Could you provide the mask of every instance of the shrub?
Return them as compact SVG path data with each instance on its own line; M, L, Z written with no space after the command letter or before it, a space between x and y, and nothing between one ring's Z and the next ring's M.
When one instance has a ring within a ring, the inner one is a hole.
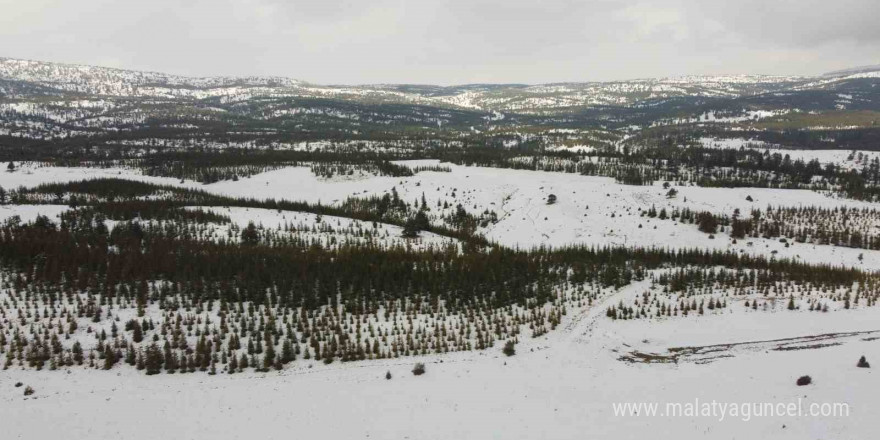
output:
M862 368L870 368L870 365L867 361L865 356L861 356L861 357L857 365L857 367Z
M511 356L515 355L515 349L514 342L512 341L507 341L504 346L502 352L507 356Z
M28 386L27 386L24 391L24 396L29 396L35 393L34 389L32 387Z
M413 374L417 376L421 375L425 373L425 365L422 363L416 363L412 371Z
M810 376L807 375L799 377L796 383L797 383L798 386L802 386L809 385L813 382Z

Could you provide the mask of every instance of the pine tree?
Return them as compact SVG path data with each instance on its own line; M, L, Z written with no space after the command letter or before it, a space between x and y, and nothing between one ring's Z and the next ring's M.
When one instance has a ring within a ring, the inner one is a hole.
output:
M163 355L164 363L164 367L167 374L172 374L176 371L178 367L178 363L176 358L174 354L172 353L170 344L166 339L164 346L164 351Z
M259 234L254 223L250 221L248 225L241 233L241 240L242 244L249 245L255 245L259 243Z
M285 339L282 347L282 351L280 359L283 364L286 364L294 360L295 360L295 354L291 343L289 339Z
M146 370L146 374L149 375L157 374L161 372L163 361L163 357L161 350L155 342L147 348L144 361L144 365Z
M125 363L129 365L134 366L136 363L136 352L135 348L133 344L129 344L129 345L126 351L125 358Z
M514 341L510 340L508 340L505 344L502 351L505 355L509 357L515 355L515 348Z
M132 340L135 343L140 343L143 339L143 330L139 324L135 324L133 327Z
M228 368L228 374L232 374L236 373L238 368L238 363L237 356L234 352L230 357L229 359Z
M109 344L105 347L104 362L103 370L109 370L115 365L116 361L116 354L112 349Z
M81 345L79 341L76 341L72 348L73 357L73 361L78 365L82 365L84 361L83 350Z
M265 333L266 345L265 353L263 359L263 370L267 371L274 365L275 361L275 352L274 347L270 333L268 331Z

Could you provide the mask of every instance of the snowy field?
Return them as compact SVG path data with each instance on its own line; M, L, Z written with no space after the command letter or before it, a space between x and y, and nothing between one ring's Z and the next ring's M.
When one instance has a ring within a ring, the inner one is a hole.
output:
M393 187L404 201L416 202L424 195L433 217L452 214L459 203L471 213L494 211L499 221L480 230L489 240L508 246L526 248L543 245L564 246L573 244L657 247L676 249L703 248L733 251L778 258L788 258L812 264L823 263L853 267L880 267L880 251L811 244L781 243L777 240L757 238L733 243L724 232L711 239L692 225L640 216L643 210L685 208L730 216L738 208L746 217L752 209L801 206L875 208L871 203L835 198L814 191L758 188L705 188L692 186L676 187L678 195L671 199L659 182L652 186L621 185L608 178L573 174L458 166L444 163L451 172L420 172L414 176L401 178L378 176L350 179L341 178L327 179L317 178L307 167L290 167L267 172L237 181L225 181L207 185L168 178L143 176L134 170L26 167L15 173L0 173L0 186L7 188L102 177L134 179L159 184L202 189L212 193L240 197L268 198L337 204L349 197L361 197L391 193ZM57 214L57 208L26 206L24 215L33 215L34 210ZM409 166L436 165L438 161L407 161ZM557 195L557 203L550 205L546 202L550 194ZM448 208L437 207L438 202L447 202Z
M303 362L281 372L211 376L197 375L160 375L147 378L132 370L90 371L75 369L68 374L13 370L0 374L0 407L4 415L4 439L52 438L62 431L69 438L108 439L199 438L229 439L255 436L272 440L308 435L324 438L426 439L501 439L652 438L662 431L664 438L814 438L861 439L880 428L876 413L880 408L876 395L880 378L873 370L854 367L859 356L880 360L880 341L866 336L879 334L877 309L813 315L806 312L695 317L660 322L607 320L600 305L569 313L558 330L538 339L524 339L513 358L502 356L499 346L488 351L331 365ZM774 417L683 417L615 416L614 404L627 402L688 403L699 402L801 404L844 402L849 405L849 416L831 417L788 416ZM727 356L708 363L691 362L643 364L619 361L620 355L635 349L660 353L670 347L752 342L723 353ZM863 336L840 337L840 344L819 349L773 350L758 341L834 333L871 331ZM24 401L14 384L20 380L37 391ZM427 373L417 377L408 372L416 361L426 362ZM810 373L815 384L805 387L794 386L796 378ZM643 282L624 289L619 296L645 288ZM615 303L618 295L611 295L603 304Z

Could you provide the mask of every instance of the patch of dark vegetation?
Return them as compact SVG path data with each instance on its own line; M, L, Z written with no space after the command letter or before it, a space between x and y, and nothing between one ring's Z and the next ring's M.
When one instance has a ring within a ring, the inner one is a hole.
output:
M424 363L416 363L413 368L412 372L415 376L419 376L425 374L426 370Z
M514 341L510 340L505 342L502 352L508 357L512 356L516 354L515 345Z
M819 344L805 345L791 345L779 346L772 349L775 351L795 351L804 350L819 349L829 347L843 345L839 341L834 343Z

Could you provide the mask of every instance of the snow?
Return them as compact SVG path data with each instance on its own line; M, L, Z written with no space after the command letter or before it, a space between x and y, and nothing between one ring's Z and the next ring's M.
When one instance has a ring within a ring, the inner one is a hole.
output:
M594 304L562 296L567 313L557 328L535 339L523 331L514 357L504 357L498 345L488 350L332 364L299 359L278 372L207 375L202 373L146 376L132 368L118 366L109 371L62 367L62 371L23 370L15 364L0 374L0 411L3 415L3 438L44 439L59 437L97 439L212 438L490 439L658 438L791 438L863 439L880 430L879 377L873 370L854 367L860 355L880 363L880 308L855 301L849 310L833 291L739 292L707 290L688 293L695 297L723 298L726 306L684 316L613 320L604 315L610 306L632 304L648 291L665 302L679 297L646 280L600 295ZM678 187L673 199L659 181L649 186L620 185L609 178L444 164L451 172L421 172L411 177L359 175L326 179L315 176L308 167L285 167L242 179L209 184L143 175L138 169L49 167L25 162L16 172L0 172L0 185L7 189L93 178L124 178L238 197L269 198L337 205L349 197L378 196L396 191L407 204L426 199L431 221L441 222L461 205L470 213L495 212L498 220L479 229L491 241L509 247L588 245L712 249L873 270L880 268L880 251L749 238L734 244L725 231L711 239L692 225L640 216L642 210L685 208L730 216L733 211L798 206L876 208L871 204L804 190ZM108 116L119 104L115 97L139 97L149 102L215 98L227 104L257 98L311 97L425 104L484 110L487 123L506 119L510 112L537 113L590 105L647 105L678 96L735 97L791 89L830 88L847 79L879 77L876 71L837 77L706 76L506 87L434 88L405 92L393 85L321 86L285 78L199 78L0 58L0 79L44 85L59 91L49 100L30 101L12 96L0 103L0 112L26 117L0 127L0 134L22 137L90 136L93 128L113 130L112 123L140 123L147 115L137 112ZM208 239L228 237L252 221L270 235L292 234L329 247L353 242L418 248L456 244L455 240L425 232L418 239L402 239L400 226L299 212L216 207L207 209L229 217L232 224L210 224ZM777 417L629 417L614 415L614 403L689 403L695 400L734 403L846 403L852 412L846 417L781 416ZM220 142L194 138L124 140L130 146L164 145L184 149L196 144L214 149L234 147L303 150L413 150L422 140L381 144L365 141L280 143ZM787 150L755 140L705 138L699 142L709 148L753 148L858 170L880 156L876 151ZM549 150L585 151L613 142L599 130L556 129L545 132ZM717 123L732 124L771 117L795 110L742 110L659 121L663 124ZM265 119L311 113L358 122L362 114L335 109L293 105L265 108ZM27 222L42 214L57 219L67 205L0 205L0 221L16 216ZM0 323L25 332L41 298L13 305L28 318L0 316ZM414 325L429 329L464 318L443 313L412 316ZM94 333L78 332L62 342L66 347L79 340L87 349L95 347ZM363 321L387 329L402 317L387 318L381 310ZM80 316L81 327L109 330L112 321L95 322ZM517 133L503 144L512 148L535 134ZM417 377L409 372L415 362L426 362L427 374ZM121 323L135 316L134 308L114 310ZM852 104L854 95L837 93L839 109ZM448 120L442 111L426 121L442 128ZM806 310L813 300L830 307L827 313ZM797 388L795 379L810 374L815 384ZM164 320L157 304L148 305L146 315ZM10 286L0 286L0 302L10 302ZM19 382L36 389L34 396L23 397ZM439 161L406 161L408 166L439 165ZM62 91L96 95L68 100ZM744 304L757 298L764 303L753 310ZM784 299L796 301L798 310L786 310ZM493 133L491 124L471 129ZM76 130L54 124L75 124ZM227 112L212 106L204 111Z
M433 217L452 214L460 202L468 212L478 214L486 210L497 212L498 222L480 230L488 239L507 246L526 248L543 245L562 246L576 244L657 247L673 249L706 248L793 259L812 264L829 264L853 267L880 267L880 251L823 245L782 243L771 239L749 239L733 244L723 232L711 240L692 225L642 217L639 209L681 208L731 215L736 208L746 215L753 209L805 206L875 208L871 203L835 198L814 191L759 188L733 188L677 187L678 195L670 200L659 183L651 186L620 185L610 178L561 173L460 166L444 163L451 172L421 172L411 177L366 176L356 179L323 179L316 176L306 167L288 167L263 173L237 181L225 181L207 185L168 178L144 176L133 170L117 169L25 167L16 173L0 173L0 186L12 188L50 182L102 177L128 178L160 184L196 188L220 195L280 199L337 205L349 197L381 196L396 188L403 201L414 202L424 195ZM433 160L404 162L412 167L439 164ZM558 201L552 205L545 203L549 194L557 194ZM438 201L446 201L451 206L445 210L437 207Z
M880 153L875 151L831 149L823 150L805 150L782 148L777 145L769 144L763 141L754 139L701 137L699 141L704 148L751 148L762 152L768 151L772 154L788 155L793 160L801 160L805 162L816 160L823 164L833 163L848 169L855 169L859 170L874 160L880 158Z
M145 176L133 169L119 168L94 168L72 167L53 167L30 163L16 164L19 168L14 172L0 172L0 185L8 190L17 188L21 186L32 187L47 183L66 182L89 179L108 178L116 178L142 181L162 185L179 185L179 179ZM195 188L202 185L191 181L187 186Z
M114 97L146 97L162 99L200 99L217 98L228 104L260 97L320 97L387 102L399 102L491 111L490 120L501 120L505 111L536 113L561 108L594 105L623 105L636 104L651 99L662 99L679 96L734 97L761 91L772 91L783 85L797 87L805 83L818 86L846 79L872 76L868 73L833 79L753 75L686 76L682 77L622 81L552 84L542 84L530 86L446 88L428 87L425 92L404 92L399 85L362 85L354 86L309 84L294 79L275 77L216 77L194 78L159 73L13 59L0 57L0 78L15 81L25 81L64 91Z
M51 218L55 218L61 213L67 210L68 206L56 205L0 205L0 222L14 216L18 216L22 222L34 221L40 214Z
M605 308L636 297L651 286L644 280L601 298L592 306L570 302L560 327L539 338L522 337L515 357L503 357L498 346L482 351L328 365L300 359L281 372L209 376L202 374L145 376L129 367L97 372L77 367L65 372L22 370L15 366L0 375L0 410L5 415L4 438L34 439L55 438L60 431L73 438L214 438L317 436L325 438L431 439L650 438L661 432L669 438L861 438L879 428L877 391L880 379L872 370L854 368L861 355L876 363L880 356L880 343L867 335L880 336L880 308L865 307L821 313L779 308L753 311L731 298L728 306L708 314L622 321L605 318ZM218 194L337 203L350 196L380 195L395 187L404 201L414 201L424 193L433 217L445 212L436 205L441 200L463 204L470 212L497 211L499 222L483 230L489 239L510 246L585 244L727 249L749 253L868 268L880 267L880 251L797 244L787 248L777 241L756 239L733 245L723 232L712 240L689 225L639 216L638 209L684 207L721 213L772 206L873 206L802 190L678 187L679 195L669 200L662 186L626 186L604 177L445 165L451 172L422 172L407 178L366 176L356 179L319 179L307 167L277 169L248 178L208 185L143 175L128 169L49 168L26 164L17 172L0 174L0 185L10 188L93 177L118 177L202 189ZM695 400L738 403L845 402L852 409L848 418L795 416L740 418L615 416L613 404L629 402L687 403ZM252 220L267 228L280 228L289 223L316 224L314 214L239 208L211 208L241 226ZM704 346L731 343L708 356L681 357L677 363L631 363L620 358L634 352L667 355L670 348ZM837 345L801 350L773 350L782 338L809 338L845 332L879 332L828 336ZM0 206L0 218L18 215L27 221L41 214L56 216L67 207L58 205L14 206ZM448 240L424 232L419 245L442 244ZM324 215L322 223L351 227L356 222ZM417 377L409 373L414 362L426 362L427 374ZM815 384L799 388L793 383L802 374L812 375ZM17 381L33 387L37 394L23 398ZM400 236L397 226L379 225L393 237ZM437 161L414 161L408 166L437 165ZM556 204L546 205L548 194L558 195ZM51 413L52 423L38 423Z
M738 349L711 363L636 364L619 361L619 355L636 347L659 352L668 348L718 343L744 342L845 331L877 330L877 309L809 315L805 312L697 317L665 321L612 321L604 318L602 305L616 302L617 295L592 308L572 311L557 330L535 340L523 339L513 357L504 357L498 349L436 356L328 365L301 361L281 372L209 376L199 374L143 376L133 370L89 371L74 369L68 373L24 371L13 368L0 375L0 409L4 414L4 438L32 439L56 437L61 431L70 438L200 438L227 439L257 436L272 439L299 435L331 438L421 439L654 438L661 431L666 438L857 438L880 428L876 395L880 377L871 369L856 369L855 364L861 354L870 360L880 359L880 343L856 338L841 339L841 345L817 349L785 351ZM687 403L696 400L726 402L812 403L845 402L851 407L849 417L788 416L743 418L615 416L613 404L627 402ZM20 381L36 389L36 394L25 399L13 384ZM415 362L426 361L427 373L416 378L409 371ZM805 373L812 376L815 384L797 388L794 380ZM619 296L645 288L643 282L624 289ZM52 423L36 423L48 414L52 415ZM386 371L394 376L386 381Z
M403 228L395 225L367 222L342 217L324 216L302 212L233 207L214 208L199 208L228 216L232 222L240 227L246 227L249 222L273 232L280 232L290 235L295 234L284 230L289 226L295 228L298 237L308 240L318 239L328 248L343 244L364 243L366 239L355 236L347 232L354 230L370 231L383 246L400 246L421 249L429 247L439 248L449 244L458 244L457 240L422 231L417 239L402 239ZM228 228L219 226L215 232L217 237L224 237Z
M748 148L767 148L771 147L763 141L754 139L732 138L723 138L701 137L699 140L703 147L710 148L733 148L737 149L745 147Z
M657 209L675 207L731 215L736 208L747 214L752 208L764 209L768 206L872 207L869 203L830 198L813 191L757 188L721 188L677 187L679 194L670 200L661 186L634 186L617 184L610 178L530 171L451 166L451 173L421 173L396 186L403 200L412 200L424 193L429 206L435 206L438 198L447 199L442 195L452 187L458 190L460 202L470 211L476 205L480 211L487 208L497 211L499 222L485 230L487 238L508 246L530 247L542 245L561 246L573 244L600 245L654 246L679 249L697 248L724 249L762 255L794 258L805 262L880 267L880 252L838 247L798 244L787 247L775 240L756 239L732 244L722 234L712 240L691 225L641 217L638 209L646 210L653 206ZM552 205L545 204L548 194L557 194L557 202ZM865 262L859 263L858 254L864 254ZM746 200L750 195L754 202Z

